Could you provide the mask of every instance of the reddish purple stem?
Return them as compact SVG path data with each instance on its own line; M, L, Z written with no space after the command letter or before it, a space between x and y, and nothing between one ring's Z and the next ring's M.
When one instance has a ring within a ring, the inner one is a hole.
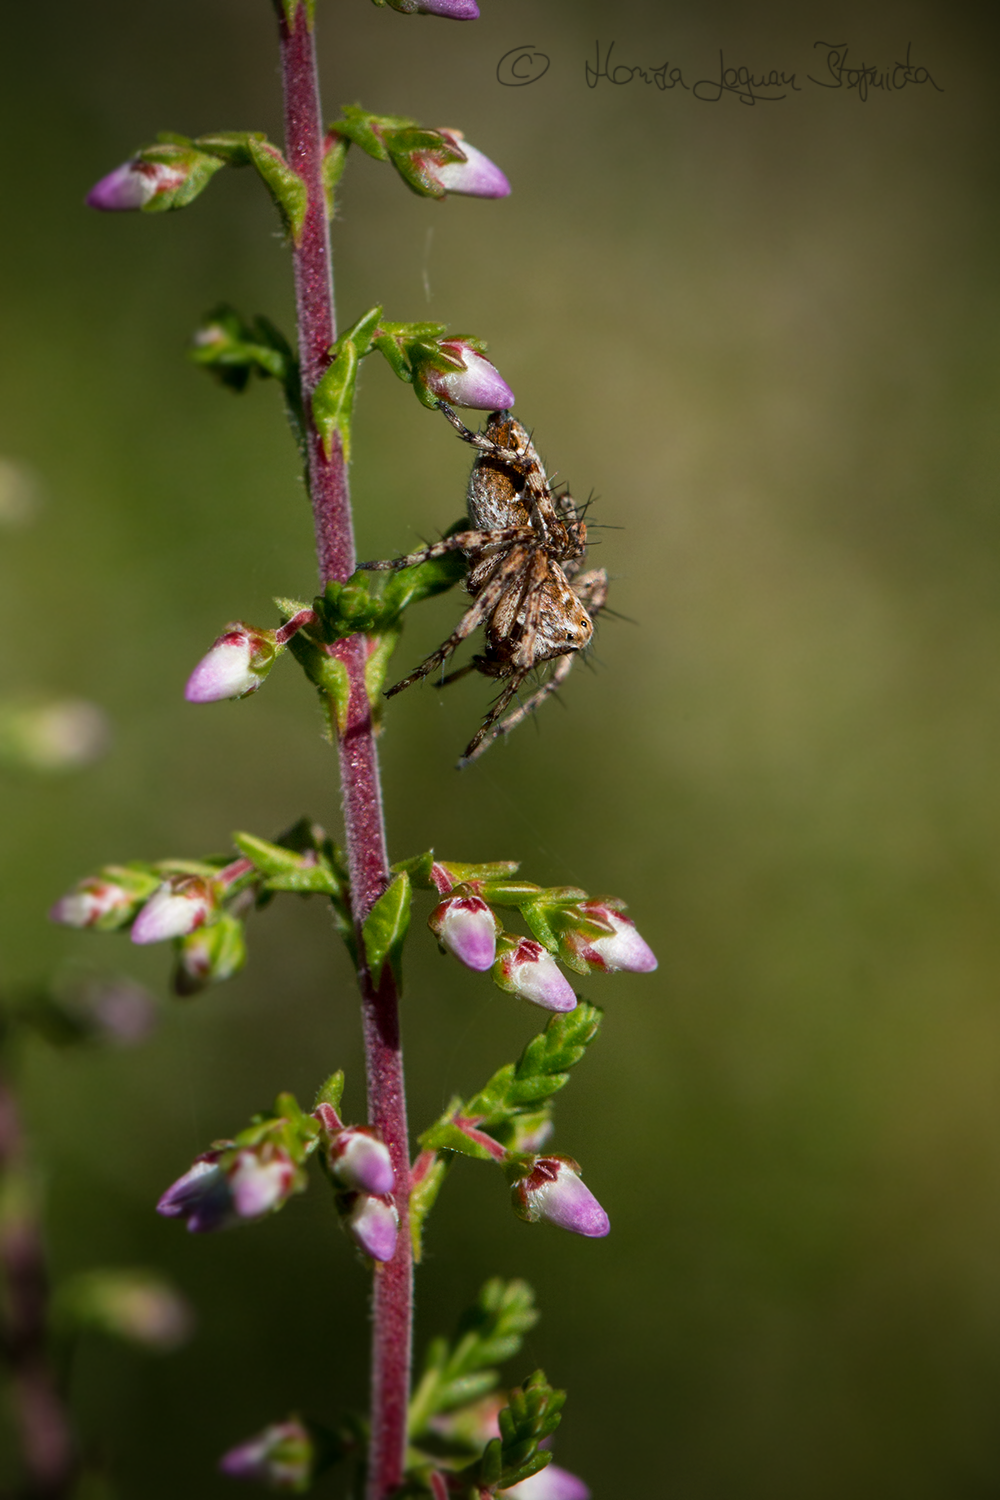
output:
M389 880L377 754L364 677L367 646L362 635L338 643L334 653L346 667L351 687L348 708L337 733L353 917L362 956L359 969L366 1055L369 1120L389 1147L397 1184L395 1202L401 1225L394 1259L374 1269L371 1433L366 1500L385 1500L399 1487L404 1473L412 1330L412 1253L408 1222L409 1160L405 1098L396 985L388 965L376 988L364 962L361 926ZM308 208L301 235L293 248L303 405L305 410L309 489L313 508L321 582L347 580L356 565L346 463L338 435L327 453L312 421L311 396L328 365L336 328L329 235L321 173L323 140L314 40L301 2L290 27L279 5L287 159L308 185Z

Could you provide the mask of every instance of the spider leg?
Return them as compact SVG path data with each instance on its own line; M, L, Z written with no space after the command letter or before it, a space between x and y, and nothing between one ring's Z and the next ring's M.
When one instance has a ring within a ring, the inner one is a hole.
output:
M527 549L523 546L515 546L498 564L497 569L486 583L449 638L405 678L386 691L385 697L392 697L439 667L475 629L487 618L509 586L510 580L524 570Z
M492 531L467 531L455 533L432 545L401 557L387 560L376 560L358 563L357 571L385 571L402 569L439 558L454 550L477 551L492 545L509 546L515 543L531 540L535 534L531 526L521 526Z
M528 697L489 734L491 728L502 715L527 673L523 672L514 677L506 690L502 694L465 752L458 765L463 766L478 758L496 739L504 737L537 710L546 699L556 693L566 680L577 658L577 652L570 652L559 657L547 681ZM593 619L604 606L607 598L607 574L602 569L589 572L576 579L573 587Z
M515 695L526 674L522 672L514 675L495 701L458 763L460 769L470 763L485 751L502 730L502 726L495 734L488 733L503 713Z
M535 641L546 603L542 586L548 574L549 564L545 553L539 550L534 555L522 591L522 600L526 601L525 614L521 637L518 643L515 656L516 668L522 675L531 670L535 661Z

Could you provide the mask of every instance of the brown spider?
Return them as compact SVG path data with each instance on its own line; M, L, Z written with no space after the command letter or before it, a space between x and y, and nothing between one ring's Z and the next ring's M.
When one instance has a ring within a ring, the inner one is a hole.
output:
M463 440L479 449L469 481L467 504L472 529L454 533L437 543L399 558L358 564L364 571L408 568L460 548L470 561L465 586L474 601L448 639L410 674L387 691L391 697L441 666L477 627L484 626L485 651L441 680L445 685L474 670L505 683L459 763L466 765L530 714L566 680L577 652L588 645L593 635L593 617L606 604L607 578L603 569L580 574L586 547L586 526L569 494L553 491L527 430L507 411L491 412L483 434L472 433L443 401L439 407ZM547 661L557 661L549 679L505 718L501 717L529 673Z

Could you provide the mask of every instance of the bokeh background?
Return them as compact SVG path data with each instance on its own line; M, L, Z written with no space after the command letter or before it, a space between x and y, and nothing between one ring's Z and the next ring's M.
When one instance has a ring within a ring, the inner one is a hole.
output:
M351 160L334 237L342 320L374 304L486 337L546 458L593 507L617 611L558 703L461 776L452 767L490 691L482 681L413 690L392 705L383 752L393 856L434 847L451 858L520 857L530 879L622 894L662 959L657 976L588 980L584 993L608 1009L604 1035L559 1102L556 1148L577 1156L614 1223L610 1239L593 1244L515 1222L499 1178L472 1162L457 1168L433 1220L419 1286L419 1339L448 1327L488 1274L529 1276L545 1313L512 1377L541 1364L572 1392L557 1455L603 1498L981 1500L1000 1494L1000 677L996 22L977 6L592 3L486 0L475 26L398 15L357 0L319 0L324 97L458 127L506 169L516 191L505 203L421 201L368 159ZM190 211L161 218L86 214L86 187L159 129L263 128L280 139L279 88L270 8L243 0L49 1L3 18L0 453L36 472L45 504L1 543L2 691L71 693L103 705L115 734L104 761L61 779L6 772L0 785L2 981L10 986L58 968L127 970L165 997L158 1035L133 1053L24 1051L21 1083L45 1183L55 1272L105 1263L167 1269L197 1306L200 1331L185 1351L155 1362L94 1341L77 1358L73 1392L84 1439L114 1460L122 1496L223 1496L217 1453L293 1408L330 1416L365 1399L366 1283L319 1187L258 1228L198 1240L151 1213L156 1196L198 1152L288 1086L306 1100L327 1070L346 1067L350 1113L362 1112L362 1075L352 978L319 902L280 904L254 922L246 974L191 1003L167 999L167 953L46 926L46 906L103 860L216 851L236 827L271 835L305 811L337 830L338 794L313 699L288 660L254 700L195 710L180 696L187 672L228 619L272 622L271 595L311 592L311 524L273 387L234 399L184 360L187 334L219 299L290 324L289 263L267 201L249 174L223 173ZM353 475L360 552L387 556L459 515L469 453L382 368L365 369ZM439 956L416 922L405 1021L414 1129L521 1049L540 1018ZM729 64L795 72L800 91L757 106L584 77L598 38L620 64L680 67L689 85ZM872 94L821 89L819 40L850 45L852 59L888 68L906 49L940 84ZM444 598L411 619L399 660L407 667L444 637L460 605ZM547 76L524 88L497 83L500 55L529 43L552 59Z

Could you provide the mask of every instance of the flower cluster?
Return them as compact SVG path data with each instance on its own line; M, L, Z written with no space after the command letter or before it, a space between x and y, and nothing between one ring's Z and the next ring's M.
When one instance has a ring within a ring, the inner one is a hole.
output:
M427 921L442 949L476 972L490 971L497 986L553 1012L573 1010L578 998L556 959L576 973L588 974L594 971L649 973L657 967L656 957L616 898L590 898L586 892L572 888L546 889L512 878L518 866L512 864L472 866L432 860L425 869L425 882L444 896ZM533 935L527 938L506 932L493 907L511 907L519 910Z
M156 1209L162 1216L183 1219L191 1233L206 1233L265 1218L306 1187L305 1165L318 1150L335 1189L339 1214L359 1249L374 1261L389 1261L395 1252L399 1218L392 1199L396 1183L389 1149L370 1126L344 1125L337 1112L344 1076L338 1073L324 1086L325 1097L310 1116L304 1113L290 1094L280 1095L272 1111L256 1117L250 1126L232 1140L217 1142L162 1194Z

